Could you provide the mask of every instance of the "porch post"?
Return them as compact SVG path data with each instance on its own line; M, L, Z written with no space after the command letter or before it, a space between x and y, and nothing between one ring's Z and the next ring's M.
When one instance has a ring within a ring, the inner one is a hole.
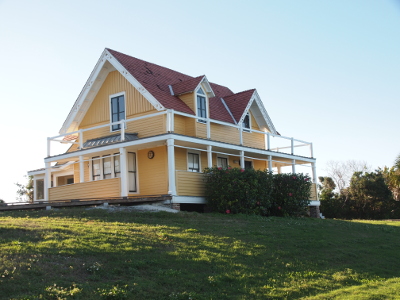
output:
M168 166L168 194L172 195L172 196L176 195L176 187L175 168L175 164L174 143L174 139L167 139L167 146Z
M58 186L57 183L57 178L56 174L52 174L53 187L57 187Z
M270 150L270 134L268 131L266 135L265 133L266 145L266 147L269 152Z
M120 157L120 162L121 182L121 197L128 197L128 181L127 162L127 157L126 148L121 147L120 149L119 147Z
M239 136L240 140L240 145L243 145L243 131L242 124L240 124L239 127L239 132L240 138Z
M51 166L50 162L46 162L45 165L45 170L44 187L44 199L45 201L49 201L49 189L51 186Z
M314 161L312 164L312 177L313 183L317 184L317 177L316 168L316 164Z
M296 162L293 158L292 163L292 173L296 173L295 162L296 164Z
M268 168L269 172L272 172L272 157L270 154L268 157Z
M278 165L277 168L278 174L281 174L281 165Z
M244 153L244 151L240 151L240 165L242 169L245 169Z
M83 156L79 156L79 162L80 178L80 183L83 183L84 181L84 167Z
M212 168L212 146L208 145L207 148L207 154L208 168Z
M33 178L33 201L34 203L37 199L37 184L36 180L37 180L34 176Z

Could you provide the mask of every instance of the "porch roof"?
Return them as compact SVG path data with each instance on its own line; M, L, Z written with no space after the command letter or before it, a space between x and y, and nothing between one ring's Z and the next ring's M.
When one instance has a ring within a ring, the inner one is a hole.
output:
M85 149L94 147L103 146L107 145L121 142L121 134L118 133L113 135L97 138L88 140L83 144L83 148ZM133 141L138 139L138 133L125 133L125 142Z

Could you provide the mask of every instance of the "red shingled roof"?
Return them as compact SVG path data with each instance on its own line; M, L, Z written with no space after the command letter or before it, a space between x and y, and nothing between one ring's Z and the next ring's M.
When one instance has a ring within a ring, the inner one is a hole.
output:
M201 81L205 76L206 75L202 75L195 78L173 84L172 85L173 92L175 96L180 95L185 93L194 92L195 88L198 86Z
M245 91L224 97L223 98L237 122L240 120L249 101L255 90L255 89Z
M129 73L145 87L147 91L157 99L164 107L190 114L195 114L185 103L176 96L180 94L193 91L197 86L204 76L193 77L161 66L138 59L116 51L106 48L124 67ZM254 90L247 91L236 94L233 93L229 88L216 84L210 82L211 87L216 97L210 98L210 118L230 123L234 123L231 116L225 107L220 98L224 98L226 103L237 122L243 113ZM171 95L170 89L168 85L172 85L174 95Z

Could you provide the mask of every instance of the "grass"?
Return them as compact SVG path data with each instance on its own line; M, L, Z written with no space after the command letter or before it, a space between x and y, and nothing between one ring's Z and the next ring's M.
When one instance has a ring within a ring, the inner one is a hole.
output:
M254 216L187 213L171 214L162 212L156 213L143 213L128 211L113 212L97 209L64 209L49 211L10 212L0 213L0 299L400 299L400 222L388 221L354 221L284 218L266 218Z

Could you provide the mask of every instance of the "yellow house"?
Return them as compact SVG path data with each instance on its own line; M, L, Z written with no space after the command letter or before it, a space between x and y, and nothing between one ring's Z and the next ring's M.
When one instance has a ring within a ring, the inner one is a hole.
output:
M132 57L110 49L105 49L63 124L58 136L48 138L48 152L45 160L45 168L27 172L34 177L35 201L44 201L124 198L157 195L170 195L168 203L178 208L183 204L206 204L203 191L202 169L214 166L264 169L281 172L283 166L290 166L290 172L295 172L298 165L310 167L314 183L311 206L318 208L319 204L315 189L316 177L315 166L316 160L313 156L312 143L282 136L276 130L255 88L235 94L228 88L208 81L207 76L192 77L155 64ZM54 142L70 143L70 147L65 153L53 155L51 147ZM274 147L274 143L279 140L287 143Z

